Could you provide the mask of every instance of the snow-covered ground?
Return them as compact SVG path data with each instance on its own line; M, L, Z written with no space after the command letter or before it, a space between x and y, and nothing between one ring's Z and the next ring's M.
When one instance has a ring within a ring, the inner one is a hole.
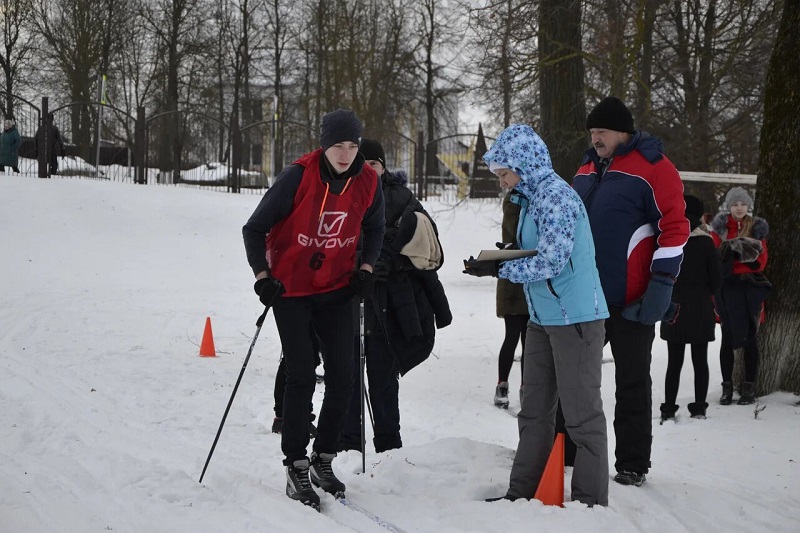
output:
M272 316L265 323L202 485L198 479L255 330L255 320L261 312L242 245L241 228L260 198L256 196L77 179L40 179L0 174L0 532L180 532L387 531L380 525L322 495L321 514L286 498L279 436L270 433L273 383L280 349ZM401 380L402 449L379 454L368 450L366 475L361 474L361 457L355 452L342 453L334 464L353 502L405 532L618 531L800 531L800 408L794 395L778 392L758 401L763 410L755 419L755 406L719 406L719 363L711 356L710 406L707 420L689 419L684 406L692 400L692 368L687 354L678 401L682 406L677 423L654 425L653 467L643 488L624 487L611 482L609 508L590 508L569 501L564 508L542 506L538 501L484 503L483 498L505 494L517 432L515 419L492 406L497 353L503 334L502 321L495 316L494 280L463 276L461 260L499 239L500 203L461 204L456 208L433 200L424 203L440 225L446 261L441 274L455 317L452 325L438 333L435 355ZM653 355L654 420L662 398L667 346L657 338ZM614 365L604 364L603 395L609 427L609 460L613 466ZM199 358L199 345L206 317L210 315L218 357ZM517 363L511 377L512 390L520 383ZM319 407L323 388L320 384L314 400Z

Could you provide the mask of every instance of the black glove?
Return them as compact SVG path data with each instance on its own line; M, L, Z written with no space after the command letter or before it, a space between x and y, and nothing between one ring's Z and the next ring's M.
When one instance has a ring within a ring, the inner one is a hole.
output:
M388 280L389 276L395 271L392 264L386 261L379 259L376 263L373 269L373 274L376 280L384 282Z
M478 277L490 276L497 277L499 269L502 266L503 262L498 260L477 260L470 256L469 260L464 260L464 268L463 273Z
M254 290L258 296L263 305L270 308L274 303L285 291L283 284L279 280L269 277L257 279L254 285Z
M350 287L354 295L355 295L362 299L370 297L373 291L375 280L375 275L367 270L359 269L352 274L350 280Z
M496 242L495 244L498 249L503 250L515 250L519 249L518 245L515 243L510 243Z

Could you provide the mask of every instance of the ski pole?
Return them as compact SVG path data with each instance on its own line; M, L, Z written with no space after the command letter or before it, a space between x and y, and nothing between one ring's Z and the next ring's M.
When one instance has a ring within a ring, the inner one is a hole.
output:
M365 381L365 346L364 303L364 299L362 298L359 305L360 311L360 379L361 401L361 423L362 473L365 473L365 456L366 448L365 425L365 402L366 398Z
M258 337L264 321L270 307L265 307L264 311L257 320L256 324L257 328L235 385L221 421L211 448L202 471L199 481L201 483L220 436L229 411L239 386Z

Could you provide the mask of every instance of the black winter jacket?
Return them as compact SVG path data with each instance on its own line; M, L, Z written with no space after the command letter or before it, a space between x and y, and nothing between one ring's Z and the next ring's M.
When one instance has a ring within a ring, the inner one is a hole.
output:
M416 212L421 212L431 219L406 185L405 173L390 173L386 171L383 177L383 190L385 202L386 231L380 260L388 266L388 277L377 282L367 307L371 312L365 312L366 334L382 336L398 364L402 376L427 358L433 349L436 329L451 324L452 316L443 287L435 270L422 271L415 269L409 260L399 252L410 239L416 226Z
M698 221L689 219L693 230L684 248L684 256L680 273L673 289L672 300L680 305L678 316L673 324L661 321L660 337L668 342L687 344L713 341L715 337L715 326L716 322L714 309L713 296L720 288L722 281L715 245L710 235Z

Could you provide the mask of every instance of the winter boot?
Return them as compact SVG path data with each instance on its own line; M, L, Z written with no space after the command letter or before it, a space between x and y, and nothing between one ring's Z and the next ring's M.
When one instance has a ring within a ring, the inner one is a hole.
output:
M661 417L660 423L662 424L669 420L675 421L675 415L679 407L679 406L674 404L670 405L662 403L660 407Z
M744 382L742 385L740 398L737 403L739 405L747 405L755 403L755 386L754 382Z
M688 405L688 409L692 418L699 419L706 419L706 410L708 406L708 402L693 402Z
M495 394L494 399L494 405L500 407L508 409L509 403L508 394L509 386L507 381L503 381L498 383Z
M732 399L733 389L732 382L728 381L724 381L722 384L722 394L720 398L720 405L729 405L732 403Z
M640 487L646 480L646 476L644 473L640 473L626 470L622 470L617 473L614 478L614 481L622 485L630 485Z
M320 505L320 499L314 490L309 480L309 461L306 457L295 461L290 465L287 466L287 474L286 495L292 499L298 501L319 511Z
M322 453L312 452L310 464L310 478L312 483L327 492L336 496L343 495L346 489L343 483L337 479L332 469L332 460L336 457L336 453Z

